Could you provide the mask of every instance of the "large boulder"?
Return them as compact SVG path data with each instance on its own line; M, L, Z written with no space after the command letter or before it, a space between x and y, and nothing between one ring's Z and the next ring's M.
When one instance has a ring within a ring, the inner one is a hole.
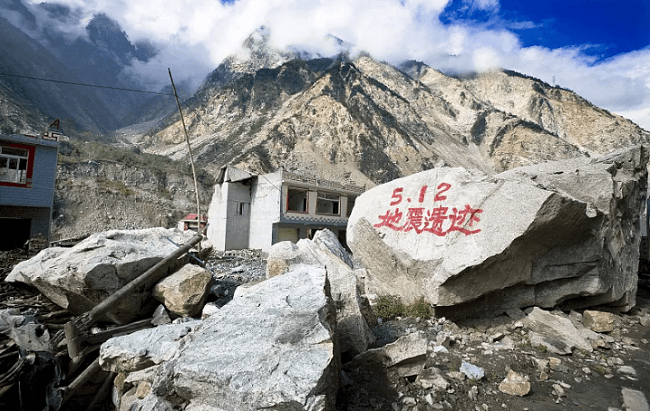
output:
M211 409L226 411L245 410L293 410L334 411L340 368L339 354L334 336L334 309L329 292L327 277L324 269L307 266L296 266L288 273L248 287L238 287L232 301L197 326L192 323L159 327L155 331L145 330L107 341L100 351L101 365L108 370L129 373L158 363L158 358L167 360L155 372L151 386L149 402L168 402L178 409L198 410Z
M479 311L502 312L510 308L530 306L552 307L560 303L575 308L609 303L628 310L635 304L641 223L646 197L648 153L646 147L639 146L594 160L579 159L547 163L515 169L493 176L460 168L441 167L396 180L369 190L358 198L348 223L347 236L348 244L354 254L368 269L366 291L382 295L398 295L408 303L422 297L443 313L466 315Z
M7 282L21 282L35 287L57 305L75 314L81 314L88 311L177 249L171 241L179 244L186 243L194 234L175 229L152 228L139 230L113 230L92 235L72 248L57 247L45 249L29 260L19 263L6 278ZM141 314L151 294L149 289L133 294L119 302L106 317L118 323L126 323ZM171 262L167 269L170 274L182 265L183 259Z
M267 278L283 274L297 265L305 264L326 269L331 288L331 294L336 307L336 333L340 347L340 351L350 358L366 350L368 346L374 342L374 336L368 324L373 322L373 316L368 301L363 295L363 288L356 271L352 267L352 262L346 250L342 247L334 233L328 229L317 231L312 240L302 239L295 244L287 241L274 244L269 251L267 262Z
M153 294L155 298L164 304L167 309L178 316L189 317L197 316L202 310L208 297L212 280L212 274L204 268L193 264L186 264L177 272L165 278L156 284L153 289Z

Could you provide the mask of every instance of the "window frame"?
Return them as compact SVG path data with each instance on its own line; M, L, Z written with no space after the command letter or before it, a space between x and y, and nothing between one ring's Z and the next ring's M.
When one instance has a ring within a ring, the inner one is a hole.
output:
M352 210L356 202L357 196L348 195L347 197L346 208L346 218L349 218L351 215Z
M310 192L308 189L296 187L287 186L286 205L286 212L288 213L305 214L309 214L309 198ZM290 192L291 190L303 192L306 194L303 200L304 204L304 211L294 210L290 209Z
M316 208L315 212L317 215L334 216L341 216L341 194L331 192L323 191L319 191L315 194L317 194ZM337 202L337 209L336 213L318 212L318 206L321 200L326 201L333 202L331 203ZM328 198L327 195L334 196L338 197L338 199ZM320 196L323 195L323 197Z
M245 215L245 202L237 202L235 213L236 216L241 216Z
M14 143L0 142L0 158L4 158L7 159L7 169L9 169L9 165L12 159L17 161L17 170L19 170L21 161L26 159L25 170L25 174L24 182L19 182L2 180L0 176L0 186L14 187L31 188L33 175L34 161L36 146ZM3 154L4 148L9 149L27 150L27 157L11 154Z

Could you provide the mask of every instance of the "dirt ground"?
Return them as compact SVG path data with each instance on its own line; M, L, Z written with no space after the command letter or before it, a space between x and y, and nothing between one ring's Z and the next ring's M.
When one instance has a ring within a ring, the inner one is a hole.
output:
M640 289L636 307L630 313L617 315L615 329L609 335L614 341L589 352L575 349L571 355L552 354L541 346L532 346L523 327L508 316L454 323L439 319L419 320L408 318L386 322L373 330L380 346L417 330L426 333L430 346L435 345L437 335L445 331L453 336L445 354L428 351L425 368L436 367L450 384L445 390L424 389L415 377L403 378L393 375L380 364L365 363L360 367L343 366L348 383L341 386L337 406L339 411L382 410L392 411L435 410L512 410L549 411L570 409L583 410L624 410L621 392L625 388L645 393L646 399L650 399L650 326L640 324L650 313L650 294L644 289ZM530 392L522 397L505 394L498 389L509 368L529 379L531 386ZM485 376L479 380L471 380L457 374L463 361L483 368ZM491 339L509 337L514 343L514 349L494 349ZM547 365L550 358L558 359L561 363L553 368ZM561 391L554 389L559 384Z

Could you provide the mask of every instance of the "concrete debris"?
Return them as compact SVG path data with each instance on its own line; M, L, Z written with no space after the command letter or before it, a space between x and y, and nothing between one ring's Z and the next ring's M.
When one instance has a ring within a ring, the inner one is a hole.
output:
M48 330L41 324L36 323L33 316L29 316L21 315L19 309L5 309L0 311L0 334L4 334L10 338L20 347L28 351L37 352L49 352L51 348L50 345L50 335Z
M199 314L203 308L207 299L212 281L212 274L202 267L192 264L187 264L175 273L163 279L155 285L152 292L155 298L164 304L167 309L178 316L193 317Z
M595 159L578 159L552 162L514 169L494 176L458 168L436 168L392 181L369 190L359 197L348 223L347 240L354 255L367 269L366 291L379 295L398 295L408 304L422 297L442 313L448 312L456 315L497 314L512 308L535 306L551 308L559 304L574 308L608 304L624 311L634 307L637 287L641 219L645 201L648 153L645 147L636 147ZM482 304L473 304L480 297Z

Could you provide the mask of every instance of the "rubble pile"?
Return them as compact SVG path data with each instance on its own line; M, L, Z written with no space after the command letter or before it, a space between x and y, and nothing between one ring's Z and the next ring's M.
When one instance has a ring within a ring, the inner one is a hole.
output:
M12 269L7 281L29 283L62 307L55 309L41 294L4 301L0 316L0 366L0 405L10 408L30 400L32 409L59 410L82 409L217 411L253 410L340 411L384 410L401 411L522 409L532 411L560 410L568 407L636 411L647 410L650 387L650 302L644 285L637 289L641 207L645 192L645 148L637 148L596 160L551 163L491 177L459 169L439 168L381 186L358 198L348 228L352 256L329 230L318 231L312 239L274 244L267 255L251 250L196 255L191 251L204 237L165 229L98 232L68 250L49 248ZM379 310L370 306L385 298L393 304L422 304L427 310ZM35 394L25 400L23 386ZM408 318L397 312L420 312Z

